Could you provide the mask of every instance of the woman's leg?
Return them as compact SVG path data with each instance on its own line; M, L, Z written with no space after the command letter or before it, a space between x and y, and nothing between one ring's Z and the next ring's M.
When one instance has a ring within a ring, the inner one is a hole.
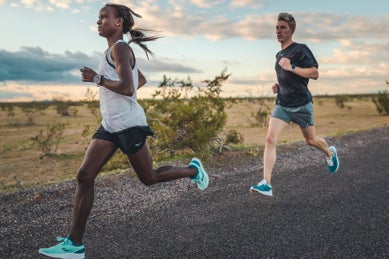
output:
M153 168L153 161L152 154L146 142L141 150L135 153L128 156L130 162L132 166L139 178L141 182L147 185L152 185L160 182L164 182L171 181L176 179L195 176L197 172L194 167L183 167L167 166L163 166L155 170Z
M78 183L75 195L71 230L70 235L74 244L81 244L87 220L93 205L94 197L94 181L99 172L116 151L117 147L111 142L99 139L93 139L88 147L83 161L78 171L77 178Z

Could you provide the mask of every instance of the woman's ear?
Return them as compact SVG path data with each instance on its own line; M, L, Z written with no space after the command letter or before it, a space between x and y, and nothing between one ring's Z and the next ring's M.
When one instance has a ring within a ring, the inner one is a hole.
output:
M123 24L123 18L121 17L119 18L118 19L116 23L116 26L119 26Z

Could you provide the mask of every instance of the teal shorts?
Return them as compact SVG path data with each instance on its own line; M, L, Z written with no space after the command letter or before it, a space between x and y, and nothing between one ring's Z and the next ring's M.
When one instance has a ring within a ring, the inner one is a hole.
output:
M276 105L271 114L271 117L280 119L280 120L284 121L288 124L292 122L298 125L302 128L308 128L308 126L313 126L314 124L313 111L313 105L311 102L307 104L306 105L294 108L289 107L285 107L278 105Z

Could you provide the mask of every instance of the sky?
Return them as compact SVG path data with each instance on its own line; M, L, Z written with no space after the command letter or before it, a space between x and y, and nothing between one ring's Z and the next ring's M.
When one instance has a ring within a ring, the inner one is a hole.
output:
M140 69L148 80L147 86L139 90L138 98L148 98L165 76L174 79L185 79L190 77L195 85L201 86L203 80L212 79L224 70L231 75L222 88L222 96L243 97L272 96L271 87L276 81L274 66L275 55L281 48L274 35L278 12L287 12L293 14L298 25L292 39L296 42L305 43L312 51L319 64L319 79L310 81L309 88L313 95L357 94L374 93L385 90L389 76L389 0L356 1L352 0L329 0L323 1L301 0L288 1L284 0L139 0L133 1L111 1L129 6L143 18L135 18L135 26L152 30L163 38L147 45L156 54L148 60L145 54L137 45L133 46ZM107 2L91 0L0 0L0 30L2 34L0 42L0 102L34 101L58 99L63 100L83 100L88 86L95 90L93 83L82 83L79 68L86 66L96 69L104 51L107 47L106 39L99 36L96 23L99 11Z

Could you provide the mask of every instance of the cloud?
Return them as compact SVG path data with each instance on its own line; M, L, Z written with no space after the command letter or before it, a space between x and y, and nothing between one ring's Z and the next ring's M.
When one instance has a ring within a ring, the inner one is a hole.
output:
M67 84L72 83L80 83L80 74L79 69L84 66L92 67L97 67L102 54L96 53L89 56L81 52L71 52L67 51L63 54L53 54L46 51L39 47L22 47L20 51L14 52L10 52L6 50L0 50L0 82L17 81L34 83L52 83L54 82ZM146 70L151 73L165 72L188 73L201 73L200 70L182 64L176 61L166 58L162 59L166 61L154 60L147 60L143 58L139 58L142 69Z
M263 1L257 0L232 0L231 2L231 6L234 7L246 7L255 8L259 8L263 6Z
M44 1L40 0L20 0L20 3L11 3L9 4L13 7L19 7L30 8L36 11L41 12L45 11L54 12L57 10L68 10L72 13L78 13L77 9L81 6L83 8L87 9L90 4L96 3L96 1L92 0L48 0ZM6 1L4 0L0 0L0 5Z
M352 41L352 44L346 43L342 41L343 45L334 48L331 56L324 57L320 58L320 63L323 64L323 69L324 73L320 73L327 78L337 78L341 77L346 79L350 82L353 80L357 80L361 83L361 79L365 78L372 82L383 82L388 77L389 65L389 54L387 50L389 49L389 42L370 42Z
M6 50L0 50L0 58L2 61L0 64L0 81L4 82L7 81L43 82L61 82L66 83L77 82L81 81L79 75L75 76L75 71L79 70L81 66L81 62L87 66L98 63L99 55L88 56L80 52L66 52L62 55L58 54L52 54L45 51L39 47L22 47L20 51L16 52L10 52Z
M7 100L12 100L20 98L24 98L29 100L34 97L32 93L24 92L15 92L15 90L3 91L0 87L0 101Z
M338 47L333 49L333 57L328 57L323 59L324 62L332 64L343 64L341 65L349 64L353 66L358 65L363 65L371 67L372 69L376 69L377 64L384 63L388 64L389 60L389 52L387 51L389 48L389 42L365 42L354 40L356 41L341 41L341 45Z
M136 20L136 23L139 23L149 28L154 28L165 33L170 36L189 36L191 37L200 35L212 40L218 40L230 38L241 38L251 40L274 39L276 19L278 13L272 13L258 14L258 10L266 3L255 0L213 1L193 0L188 3L180 1L170 1L166 4L157 6L157 4L146 1L139 2L136 9L145 18ZM346 14L338 14L330 12L293 12L297 22L297 27L296 36L305 40L318 41L325 41L338 40L344 38L354 39L359 38L376 38L381 39L386 38L389 33L389 27L385 25L389 24L389 15L378 17L362 16L358 16ZM230 2L230 8L226 7Z
M20 102L37 101L58 99L65 100L81 100L85 99L85 95L87 91L87 87L93 85L85 83L76 85L50 84L41 84L33 85L20 83L11 81L7 83L7 85L0 87L0 102ZM95 91L96 87L91 90Z
M153 60L148 61L148 60L142 58L138 58L139 63L140 63L143 70L154 73L158 72L162 72L183 73L202 73L202 71L192 67L186 66L182 64L177 61L172 60L168 58L164 58ZM162 60L168 60L168 62L160 61Z
M385 24L389 24L389 15L378 17L343 15L331 13L312 12L306 13L301 12L294 14L297 22L297 27L296 34L303 38L324 41L347 39L364 39L368 38L381 39L387 39L387 35L389 34L389 28ZM375 29L380 27L380 30Z
M269 13L259 14L258 10L269 3L262 0L191 0L187 1L181 0L155 1L151 0L133 1L116 0L111 2L123 4L133 7L135 11L142 15L145 19L136 19L136 23L144 27L164 32L167 36L202 36L211 40L219 40L231 38L241 38L251 40L274 39L274 29L276 21L277 13ZM293 12L297 22L297 28L295 36L303 40L318 41L324 41L339 40L343 38L354 39L369 38L386 39L389 34L389 14L379 17L348 15L350 14L338 14L331 12ZM92 5L96 8L105 4L90 0L48 0L44 1L30 0L21 0L19 5L41 11L65 10L74 14L80 14L86 10L90 10ZM0 4L5 3L5 0L0 0Z
M203 8L209 8L219 4L225 2L224 0L215 0L211 1L207 0L190 0L189 2L196 6Z

